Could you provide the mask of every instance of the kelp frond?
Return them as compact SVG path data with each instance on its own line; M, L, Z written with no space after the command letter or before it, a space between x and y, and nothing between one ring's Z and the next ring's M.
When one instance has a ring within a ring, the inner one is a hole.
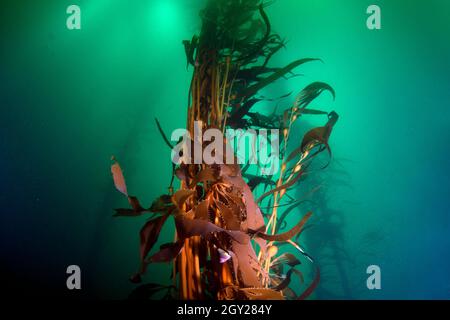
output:
M274 33L265 10L266 4L258 0L211 0L201 14L202 26L200 33L183 42L188 65L194 69L188 98L187 129L193 133L195 121L202 121L203 129L214 128L224 131L228 128L280 129L281 135L281 167L277 176L265 177L249 174L237 164L181 164L173 167L173 176L179 179L180 189L172 193L172 181L169 194L158 197L149 208L144 208L135 196L129 196L120 166L115 161L111 169L116 188L128 198L131 209L116 209L116 216L132 217L149 214L149 219L140 231L140 269L130 280L140 282L150 263L172 262L173 286L167 287L148 283L135 290L132 296L153 296L156 291L167 290L165 298L175 296L181 299L305 299L314 291L320 279L320 272L313 259L297 241L312 214L308 212L298 216L298 224L289 227L286 219L304 200L295 200L288 192L307 176L311 163L325 150L331 158L329 139L338 118L337 113L308 108L325 90L335 96L333 88L326 83L315 82L306 86L296 97L289 108L278 112L275 108L267 115L253 110L255 105L263 101L267 103L275 100L263 97L258 93L279 79L287 77L304 64L321 60L314 58L299 59L281 67L269 67L271 59L286 43ZM299 140L292 133L294 127L305 115L328 116L323 126L311 129ZM176 232L174 241L163 245L155 252L153 248L164 225L170 219L175 222ZM313 281L307 285L300 270L301 258L313 264L316 271ZM297 295L290 286L294 275L304 291ZM158 129L167 145L172 146L157 119ZM291 246L294 253L278 250L284 244ZM271 212L260 212L263 201L267 206L263 206ZM277 99L289 98L289 93ZM289 198L290 202L285 203L284 198ZM262 194L260 186L265 186Z

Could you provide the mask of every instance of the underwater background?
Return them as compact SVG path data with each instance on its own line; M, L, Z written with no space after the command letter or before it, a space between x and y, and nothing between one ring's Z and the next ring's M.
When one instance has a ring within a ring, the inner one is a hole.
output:
M126 206L126 200L114 189L109 168L112 154L120 161L131 193L148 203L167 190L171 176L170 152L160 135L154 121L156 116L167 132L186 126L187 98L192 69L187 69L182 40L191 38L200 28L199 10L206 4L199 0L139 0L7 1L0 4L0 254L0 285L14 296L49 296L85 298L126 298L135 286L127 280L136 271L139 261L139 230L145 219L112 218L113 208ZM279 80L270 93L275 96L292 91L297 92L311 81L325 81L336 89L336 101L325 95L313 105L328 111L335 110L341 116L329 142L334 152L332 166L312 177L298 188L299 197L318 184L322 186L303 207L316 212L311 226L302 236L304 246L322 269L322 281L312 297L318 299L450 299L450 2L445 0L399 0L395 1L335 0L276 0L267 10L274 30L287 40L287 48L274 57L274 64L284 65L299 57L321 58L325 63L314 63L297 69L303 76L287 81ZM66 289L66 267L72 264L80 265L82 272L82 291L71 292ZM79 5L82 12L82 30L66 29L66 8L71 4ZM382 30L368 30L366 8L371 4L380 5L382 14ZM170 265L153 265L145 280L170 284ZM382 290L368 290L366 268L374 264L381 267ZM169 225L162 233L160 243L171 241L174 227ZM300 130L305 131L316 123L307 119ZM310 282L310 268L306 262L301 267Z

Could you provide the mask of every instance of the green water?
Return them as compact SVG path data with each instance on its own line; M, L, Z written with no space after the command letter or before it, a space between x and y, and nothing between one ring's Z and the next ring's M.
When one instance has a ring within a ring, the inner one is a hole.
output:
M3 267L26 283L33 283L31 290L64 290L66 265L77 264L84 270L83 294L89 297L124 298L134 287L126 280L138 267L138 231L145 219L112 219L113 208L125 206L127 200L114 190L109 173L110 156L115 155L124 169L130 193L148 203L167 190L171 174L170 151L161 139L153 120L156 116L168 132L185 125L187 97L192 70L187 70L182 40L191 38L200 28L198 13L204 1L172 0L125 1L109 0L76 0L82 11L82 30L66 30L66 9L73 1L2 1L0 15L1 37L0 66L0 175L3 181L0 194L1 214L0 235ZM278 0L267 9L275 31L288 40L287 48L274 57L273 64L284 65L297 58L318 57L325 62L310 64L297 70L305 76L286 81L279 81L270 92L276 95L299 90L312 81L329 82L337 92L335 101L325 94L314 106L339 112L340 118L330 141L334 157L332 167L312 178L298 194L324 180L324 187L313 206L317 213L313 225L304 235L303 245L325 270L316 298L450 298L449 184L450 60L450 2L442 0L416 1L375 1L382 9L382 30L366 29L366 9L373 1L301 0ZM382 291L369 291L366 287L366 267L373 263L382 268ZM151 267L147 280L170 283L167 264ZM160 242L172 241L173 227L168 225ZM310 269L305 261L306 282L311 280ZM319 123L311 119L299 132Z

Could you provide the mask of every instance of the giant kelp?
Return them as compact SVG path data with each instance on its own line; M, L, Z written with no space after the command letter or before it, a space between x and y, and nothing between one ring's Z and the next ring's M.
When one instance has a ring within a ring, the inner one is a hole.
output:
M325 91L335 94L331 86L322 82L315 82L306 86L296 97L291 106L280 112L271 109L269 115L255 111L255 104L272 101L259 93L276 80L293 76L296 68L319 59L307 58L297 60L281 67L269 67L271 57L286 46L281 37L273 32L265 10L266 4L258 0L211 0L201 13L202 27L199 35L183 42L188 65L194 69L189 90L186 127L193 135L195 122L201 121L204 129L214 128L224 131L228 128L279 129L281 169L273 177L265 177L247 173L248 165L243 168L235 161L230 164L173 164L173 175L169 193L156 199L149 208L144 208L137 198L128 194L121 168L115 160L111 168L116 188L129 199L130 208L116 210L116 216L129 216L152 215L140 231L140 251L141 265L139 271L130 279L138 284L150 263L173 262L172 278L174 286L166 287L148 283L136 289L132 296L149 296L159 290L167 289L167 297L176 295L179 299L305 299L312 293L320 278L318 266L313 282L305 287L303 293L297 295L290 287L292 274L304 279L299 268L301 256L314 263L313 258L296 242L311 215L311 211L298 218L298 224L290 227L279 212L281 206L288 205L292 212L300 202L289 196L289 191L304 179L313 160L325 150L331 156L328 140L339 115L334 112L329 113L308 108L310 104ZM328 119L324 126L311 129L300 139L291 135L292 127L305 115L326 115ZM176 230L175 241L162 245L156 252L151 252L167 219L174 219ZM300 257L288 252L278 253L278 243L287 243L295 249ZM172 146L158 121L157 127L168 145ZM263 213L260 206L263 201L267 203L271 213ZM174 178L180 181L179 191L173 192ZM254 199L261 185L267 190ZM285 197L292 199L288 204L282 203ZM297 146L288 149L289 142Z

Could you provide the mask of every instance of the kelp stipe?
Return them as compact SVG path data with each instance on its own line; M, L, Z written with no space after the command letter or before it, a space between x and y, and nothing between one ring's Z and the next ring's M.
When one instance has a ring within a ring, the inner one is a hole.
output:
M278 79L294 75L293 70L303 64L319 60L314 58L299 59L283 67L268 67L272 56L285 46L283 40L273 32L263 3L258 0L211 0L201 14L203 24L200 34L184 42L188 66L194 68L189 94L186 126L193 137L195 121L202 121L203 129L215 128L224 131L228 128L279 129L281 167L276 176L264 177L247 173L248 165L243 168L238 164L181 164L173 167L174 176L180 181L180 189L173 194L172 181L168 194L156 199L150 208L143 208L137 198L128 195L120 166L114 161L112 172L116 188L128 197L131 209L116 209L116 216L133 216L152 214L140 232L140 251L141 265L138 272L130 278L132 282L140 283L149 263L173 262L172 277L174 286L166 287L148 283L136 289L132 296L150 297L159 290L166 290L165 298L197 299L305 299L313 292L320 279L319 267L315 265L316 275L311 284L305 285L302 293L296 294L290 287L292 275L304 279L299 267L301 257L314 264L313 259L296 241L311 215L310 211L304 214L295 226L288 226L281 208L292 211L300 202L289 196L289 190L302 180L316 157L326 150L331 158L328 140L338 118L337 114L310 109L309 105L325 90L334 95L334 90L327 84L318 81L305 87L297 96L292 106L279 113L273 111L269 117L251 109L261 101L272 101L257 94ZM291 141L299 146L287 152L293 126L304 115L327 115L328 119L324 126L313 129L306 133L301 141ZM174 219L176 228L175 242L164 244L157 252L150 253L164 224L169 219ZM280 243L290 244L297 254L277 252ZM273 188L255 198L253 193L258 191L260 186ZM263 201L272 212L263 215L260 206ZM158 121L158 128L167 144L171 145ZM287 204L281 202L286 198L292 199ZM281 232L286 226L288 231Z

